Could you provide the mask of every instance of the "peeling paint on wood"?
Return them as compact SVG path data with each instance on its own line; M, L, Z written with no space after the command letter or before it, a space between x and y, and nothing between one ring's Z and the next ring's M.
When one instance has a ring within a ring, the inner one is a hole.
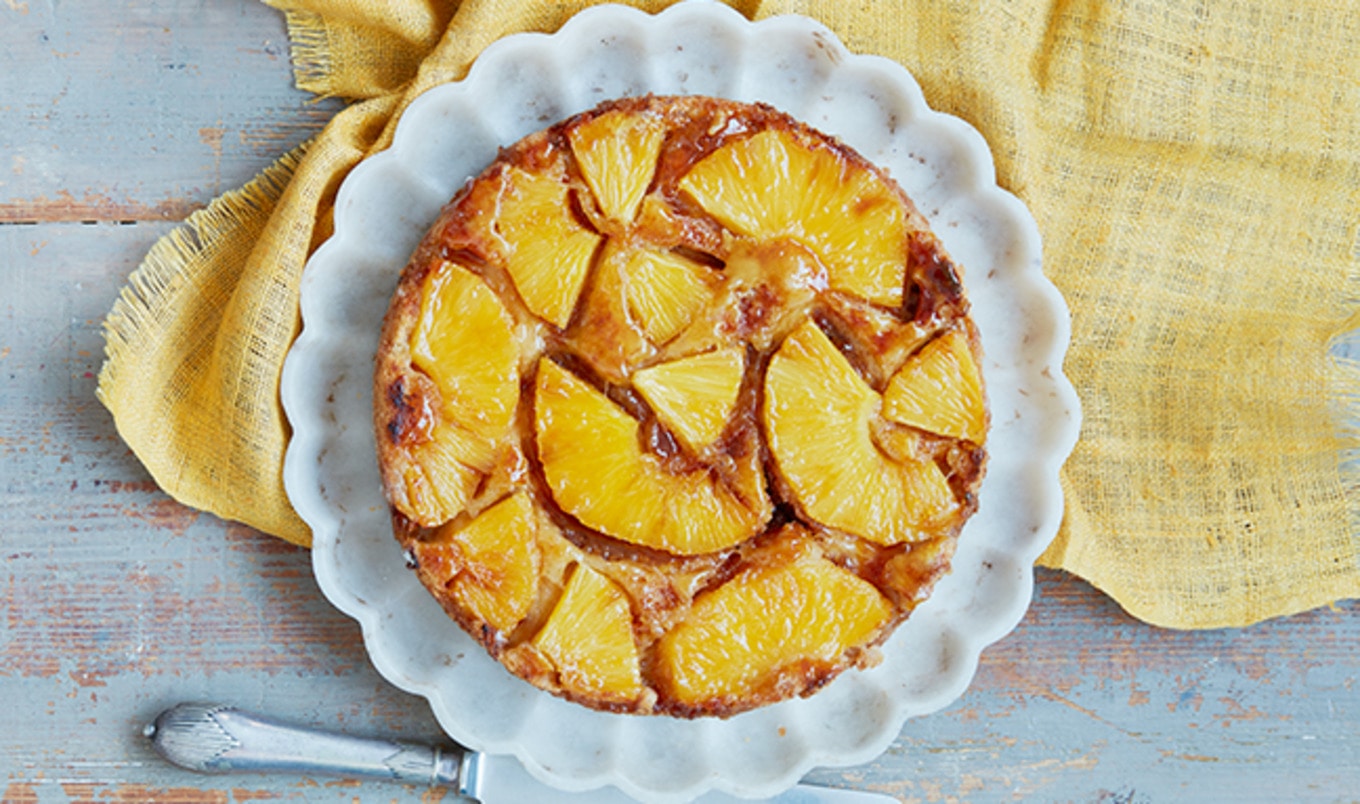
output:
M111 222L125 224L146 221L179 221L205 205L199 202L182 199L167 198L152 205L143 202L126 200L118 201L101 194L89 192L78 198L67 190L61 190L53 197L40 196L35 198L0 202L0 224L23 224L68 222L83 223Z

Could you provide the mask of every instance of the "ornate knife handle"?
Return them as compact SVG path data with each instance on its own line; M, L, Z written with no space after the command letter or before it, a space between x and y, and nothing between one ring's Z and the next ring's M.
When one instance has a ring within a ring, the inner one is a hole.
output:
M445 785L458 789L464 776L465 753L453 749L446 751L438 747L377 739L365 739L289 725L245 713L230 706L198 703L183 703L161 713L144 731L156 752L175 765L202 773L257 772L284 772L333 775L431 785Z

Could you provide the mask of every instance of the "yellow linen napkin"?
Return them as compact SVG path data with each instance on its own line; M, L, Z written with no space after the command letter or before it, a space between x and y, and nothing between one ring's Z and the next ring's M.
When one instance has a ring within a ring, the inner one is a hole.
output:
M976 125L993 148L999 183L1025 200L1044 235L1045 270L1065 295L1073 315L1073 342L1065 368L1084 402L1082 438L1063 473L1067 512L1059 537L1040 562L1085 577L1146 622L1185 629L1243 625L1360 595L1360 536L1354 467L1360 370L1327 352L1336 336L1356 327L1360 243L1360 4L1247 0L1186 4L1170 0L1021 0L958 4L905 0L868 4L822 0L755 0L733 4L750 17L801 12L830 26L853 51L892 57L914 73L931 105ZM302 264L329 232L330 200L350 167L387 144L402 107L425 88L462 77L483 47L510 32L555 30L588 1L267 0L287 13L299 87L353 100L307 148L287 155L246 188L220 198L154 247L106 321L107 356L98 391L124 437L162 487L177 499L305 545L310 535L283 495L279 471L289 432L278 402L279 366L298 328L297 295ZM651 12L669 3L635 2Z

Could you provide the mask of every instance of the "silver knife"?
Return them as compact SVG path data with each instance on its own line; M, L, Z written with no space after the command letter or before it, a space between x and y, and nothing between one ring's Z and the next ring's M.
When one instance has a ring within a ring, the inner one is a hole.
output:
M487 754L455 748L358 737L294 726L219 704L183 703L164 711L144 731L156 752L171 763L192 771L214 774L237 772L284 772L318 774L449 787L461 795L488 804L628 804L634 800L613 787L577 793L556 790L533 778L513 756ZM889 804L897 800L880 794L802 784L766 801L772 804ZM719 793L709 793L697 800L703 804L753 803Z

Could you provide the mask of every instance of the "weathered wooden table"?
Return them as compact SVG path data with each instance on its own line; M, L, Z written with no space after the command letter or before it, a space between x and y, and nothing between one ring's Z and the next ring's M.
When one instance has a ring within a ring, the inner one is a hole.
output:
M307 552L184 507L162 495L115 433L111 417L92 396L103 350L100 323L123 282L153 242L220 192L240 186L279 154L318 130L338 106L314 102L291 88L288 45L279 13L251 0L135 0L131 2L2 0L0 8L0 434L0 773L4 801L436 800L449 794L400 786L261 776L200 778L162 764L139 733L159 710L180 700L216 700L354 733L434 740L441 734L422 701L388 686L369 665L355 624L329 606L313 581ZM863 767L816 771L816 782L885 791L906 801L1005 800L1360 800L1360 605L1352 602L1242 630L1184 633L1156 629L1132 620L1093 588L1061 573L1039 571L1035 603L1018 630L985 654L972 690L942 713L908 723L886 755Z

